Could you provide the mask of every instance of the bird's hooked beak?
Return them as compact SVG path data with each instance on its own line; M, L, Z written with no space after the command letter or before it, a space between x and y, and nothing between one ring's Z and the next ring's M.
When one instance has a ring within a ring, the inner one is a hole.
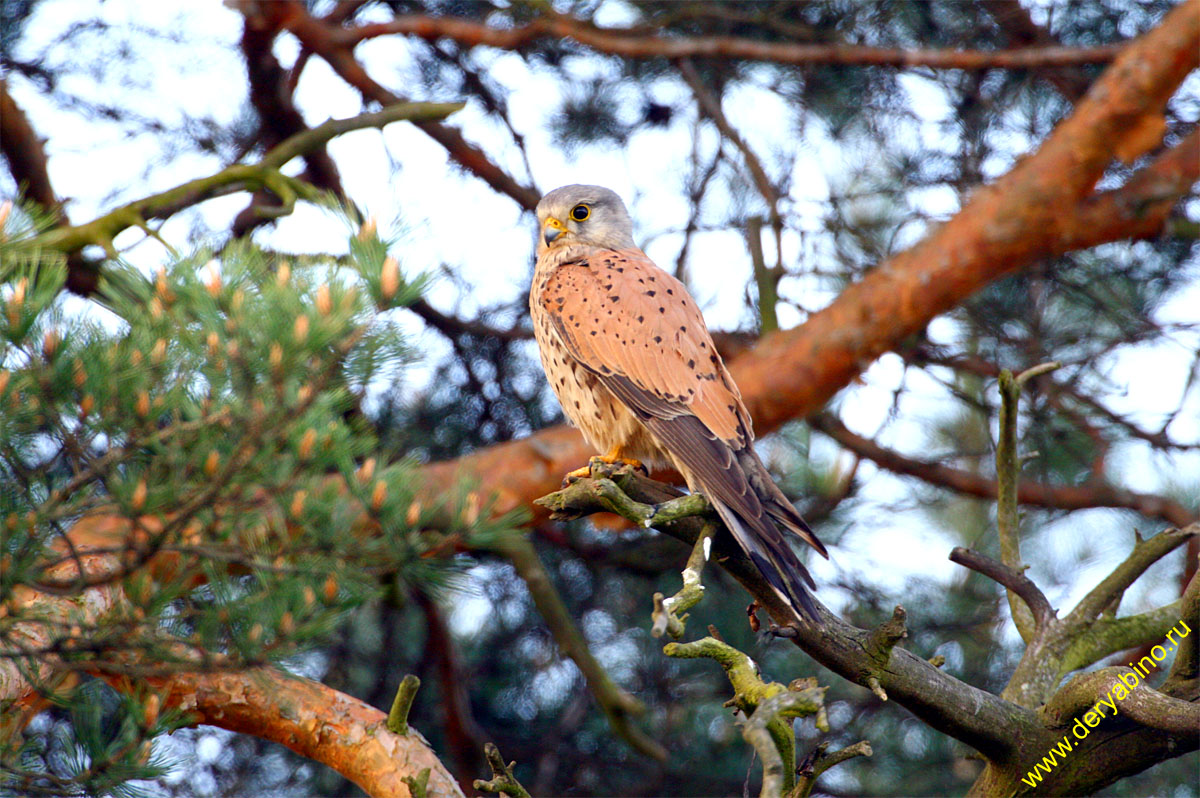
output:
M546 245L550 245L554 241L563 234L567 232L566 226L556 218L550 216L544 224L543 233L543 237Z

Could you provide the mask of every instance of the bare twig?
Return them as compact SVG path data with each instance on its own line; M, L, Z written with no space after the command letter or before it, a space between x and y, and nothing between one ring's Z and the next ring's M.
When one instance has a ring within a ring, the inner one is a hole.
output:
M501 793L516 798L531 798L530 794L515 777L512 771L516 764L515 761L507 764L495 743L487 742L484 747L486 759L492 771L493 777L488 780L475 780L473 785L476 789L490 793Z
M1054 617L1055 613L1044 594L1037 585L1020 571L1009 567L986 556L962 547L957 547L951 551L949 560L986 576L1002 585L1025 602L1037 626L1043 626Z
M700 580L705 565L709 559L713 537L719 527L711 521L702 530L693 547L682 573L682 586L679 591L669 598L664 598L662 593L655 593L653 597L654 607L652 614L652 636L658 638L667 633L677 640L683 635L687 618L686 611L697 604L704 596L704 587Z
M873 751L869 741L863 740L832 753L828 753L829 742L820 742L798 765L796 785L788 798L808 798L816 784L816 780L826 771L843 762L859 756L872 757Z
M407 720L411 707L421 683L420 679L412 674L407 674L402 680L397 690L386 724L388 729L392 732L403 736L408 734L408 724Z
M965 69L1027 68L1109 62L1120 52L1120 46L1110 45L1088 48L1051 47L993 51L937 50L902 50L843 44L782 43L732 37L665 37L631 29L599 28L577 18L548 13L526 24L497 29L463 18L403 15L389 21L350 28L339 34L339 43L347 45L384 35L407 34L430 40L449 37L465 45L517 49L543 38L569 38L598 51L633 59L662 58L668 59L718 57L797 65L832 64Z
M743 735L759 754L764 764L764 782L761 794L764 798L783 795L792 788L795 762L794 737L790 719L815 714L818 728L827 732L828 723L824 713L824 696L826 688L817 686L815 679L801 679L786 687L778 682L764 683L754 661L744 653L711 636L689 643L668 643L663 650L667 656L682 658L710 658L719 663L725 671L734 689L734 695L725 705L735 707L748 717L743 723Z
M1106 608L1123 595L1124 591L1152 565L1174 549L1187 543L1190 538L1200 535L1200 521L1183 528L1166 530L1148 539L1138 540L1129 556L1083 598L1075 608L1062 620L1072 628L1079 628L1095 620Z
M832 414L819 413L808 418L811 426L830 437L849 450L895 473L906 475L961 493L982 498L996 498L999 492L997 482L975 472L957 468L938 462L911 457L881 445L852 431ZM1178 502L1165 496L1139 493L1103 483L1092 483L1081 485L1053 485L1025 480L1018 483L1017 494L1019 503L1058 509L1072 510L1099 507L1117 507L1131 509L1148 516L1161 518L1171 523L1189 523L1197 516Z
M1022 388L1029 379L1062 367L1060 363L1047 363L1031 368L1015 378L1010 370L1002 370L999 376L1001 403L998 438L996 448L997 496L997 526L1002 562L1009 569L1019 572L1022 567L1020 552L1020 524L1018 512L1018 488L1021 464L1017 452L1017 436L1019 401ZM1050 617L1049 606L1046 602L1043 614L1030 616L1033 606L1026 607L1019 603L1017 593L1010 588L1006 593L1014 624L1027 644ZM1031 599L1036 600L1034 593L1030 592Z

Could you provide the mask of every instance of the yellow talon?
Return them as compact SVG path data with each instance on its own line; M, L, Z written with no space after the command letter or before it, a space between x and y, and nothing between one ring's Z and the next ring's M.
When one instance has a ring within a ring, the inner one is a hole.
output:
M623 447L617 445L604 455L598 455L591 458L588 465L576 469L566 474L563 480L564 486L576 480L591 477L597 464L601 463L609 465L623 464L640 471L644 474L649 474L646 468L639 460L623 457Z
M635 469L646 470L642 463L635 459L623 457L623 446L617 445L612 448L607 454L594 458L610 465L620 463L630 466Z

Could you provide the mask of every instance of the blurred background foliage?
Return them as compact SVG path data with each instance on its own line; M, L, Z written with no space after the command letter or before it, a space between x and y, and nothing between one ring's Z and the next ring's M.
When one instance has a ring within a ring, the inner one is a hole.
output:
M507 52L442 40L390 37L358 53L376 79L411 97L470 101L464 129L493 161L541 191L607 166L619 173L649 251L697 291L728 353L752 343L763 322L762 285L753 279L745 236L757 218L781 324L788 327L955 211L977 186L1003 173L1068 113L1103 66L971 70L775 64L718 58L630 60L589 51L565 40L540 40ZM385 710L405 672L424 680L410 718L460 778L483 777L482 742L494 739L534 795L740 795L758 772L727 708L728 684L712 662L666 659L647 630L651 594L676 590L684 547L653 532L546 522L532 533L539 554L593 651L615 680L650 707L643 726L672 752L666 764L645 760L612 735L573 662L560 656L521 579L503 559L475 553L467 581L447 593L393 578L293 665ZM1065 368L1027 390L1020 451L1036 453L1024 476L1054 485L1106 484L1168 498L1195 514L1199 492L1196 201L1191 197L1159 240L1074 252L993 284L914 338L831 404L847 425L909 456L992 477L996 371L1060 359ZM215 7L188 12L216 23L191 26L84 1L0 2L0 54L10 87L47 143L50 164L123 137L138 143L119 184L74 174L67 206L74 221L215 167L254 157L279 140L258 90L285 85L298 48L285 38L254 50L235 10ZM392 187L400 229L400 248L443 264L433 289L401 319L424 357L419 367L397 371L362 404L382 459L446 460L562 421L536 361L524 308L530 251L489 244L516 282L439 254L447 229L422 223L423 190L446 192L463 236L475 222L528 229L531 216L442 161L445 187L416 186L421 155L395 144L376 157L339 150L333 161L351 199L360 171L380 172ZM947 672L988 691L1002 689L1020 648L996 584L945 564L950 547L963 544L997 556L993 505L919 479L892 476L797 421L762 441L762 451L831 549L835 565L818 570L822 598L856 625L877 625L900 602L910 612L908 648L924 657L943 654ZM987 50L1025 45L1092 46L1120 42L1151 28L1174 3L1154 0L947 1L592 2L554 3L556 10L601 24L639 25L668 36L734 36L761 41ZM711 624L779 681L815 674L826 685L834 748L868 738L876 754L832 770L817 788L829 796L962 794L982 767L967 748L816 665L788 643L756 637L745 624L746 593L712 569L692 623ZM202 728L158 739L156 751L173 766L166 776L141 784L150 795L352 795L343 779L269 743ZM1126 552L1134 534L1166 527L1163 517L1103 508L1071 512L1025 507L1025 558L1055 606L1065 606ZM504 27L535 15L535 3L403 0L344 4L346 19L385 20L395 13L458 17ZM1106 795L1197 795L1194 753L1107 788ZM1193 551L1160 562L1127 596L1126 610L1144 610L1176 598ZM358 96L326 71L293 99L306 120L354 112ZM225 245L238 201L180 215L178 233L192 244ZM1168 107L1166 145L1197 117L1200 93L1192 79ZM283 223L252 233L267 248L336 251L338 244L298 242ZM186 53L178 90L163 97L154 60L167 47ZM641 173L630 155L640 147L662 150L661 173ZM189 105L185 87L219 82L221 99ZM51 739L70 716L50 710L30 730ZM806 185L801 162L823 159L824 186ZM810 723L797 723L801 754L821 738ZM1101 185L1119 185L1131 168L1116 163ZM313 15L339 14L340 5L310 1ZM1149 390L1163 400L1150 409L1136 406ZM10 197L19 189L8 173L0 184Z

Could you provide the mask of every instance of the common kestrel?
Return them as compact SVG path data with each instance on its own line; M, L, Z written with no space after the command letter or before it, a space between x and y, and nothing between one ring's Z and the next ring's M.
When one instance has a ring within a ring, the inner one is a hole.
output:
M568 185L546 194L536 208L540 231L529 307L545 373L568 418L607 461L636 460L651 466L671 465L681 473L692 491L703 493L764 577L797 613L816 621L815 604L804 586L816 587L780 530L792 531L827 558L827 551L773 480L753 448L752 421L737 389L713 343L700 311L682 283L658 267L633 243L631 219L621 199L611 190L597 186Z

